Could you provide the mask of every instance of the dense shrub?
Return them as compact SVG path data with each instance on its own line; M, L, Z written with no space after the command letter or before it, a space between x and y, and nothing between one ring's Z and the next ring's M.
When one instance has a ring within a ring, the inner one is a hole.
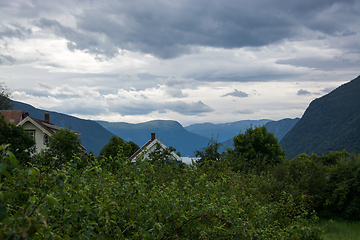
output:
M321 210L321 214L325 216L332 217L339 217L347 219L356 220L360 220L360 154L358 157L352 156L348 158L343 157L342 159L338 160L336 165L331 166L328 171L326 188L324 194L326 198L325 206Z
M326 183L326 170L319 160L318 156L314 155L309 156L305 154L301 154L296 157L281 164L274 168L272 172L276 180L281 187L287 191L292 193L294 197L299 198L305 195L308 204L309 210L316 209L321 206L324 200L323 191L325 187Z
M296 203L292 195L284 191L280 195L278 201L269 202L263 195L256 193L256 183L260 177L249 178L229 170L224 166L216 178L210 177L195 165L177 169L175 165L158 165L142 160L133 162L119 155L111 157L111 162L94 158L89 159L87 167L78 168L79 161L71 160L61 169L48 169L43 172L41 165L24 168L18 166L1 181L1 191L13 193L14 195L5 197L0 206L0 211L6 209L6 213L0 221L0 237L18 239L54 239L58 238L71 239L186 239L320 239L320 229L313 226L316 216L307 211L302 202Z
M0 145L10 144L8 148L9 148L17 158L21 164L25 164L31 160L31 156L35 151L35 141L32 136L27 133L22 126L17 126L12 123L6 123L4 116L0 114Z
M196 161L199 166L200 164L200 166L204 164L208 161L213 161L211 162L223 160L224 156L224 154L223 153L219 153L219 149L222 144L217 142L217 140L216 140L212 137L209 141L207 147L205 147L199 150L196 150L194 153L195 157L196 157L200 158Z
M125 156L129 157L136 152L139 148L139 146L135 144L135 143L131 141L129 142L124 141L121 137L113 136L109 139L109 142L104 146L100 152L100 158L107 158L111 156L116 156L120 150L122 151Z
M279 144L277 139L272 132L268 132L268 131L264 125L262 126L257 126L248 128L245 133L241 133L234 137L234 150L229 149L226 157L231 163L235 171L239 170L245 172L245 173L253 171L259 173L265 170L270 166L274 166L284 161L285 159L285 151L282 150Z

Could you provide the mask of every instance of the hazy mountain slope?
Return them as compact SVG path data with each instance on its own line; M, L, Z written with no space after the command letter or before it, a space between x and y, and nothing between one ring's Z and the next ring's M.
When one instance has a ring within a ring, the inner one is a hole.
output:
M273 121L268 119L263 119L261 120L244 120L235 122L219 124L207 123L203 123L190 125L184 128L188 131L205 137L210 138L214 135L214 138L218 137L218 142L222 142L232 138L240 133L241 130L243 132L252 125L254 126L257 125L257 126L265 124L270 121Z
M299 121L299 118L291 119L287 118L277 121L271 121L266 123L265 125L269 131L273 132L276 138L277 136L278 140L279 141L280 141L286 133L290 131L293 126ZM233 148L233 137L229 139L228 140L221 143L222 145L219 150L220 152L224 151L228 148ZM245 129L241 132L245 132L246 129Z
M175 121L163 120L153 120L155 121L144 122L146 123L133 124L121 122L112 122L98 121L101 125L118 136L122 137L126 141L132 141L141 147L144 144L150 139L150 135L152 132L156 133L156 138L163 142L167 146L172 146L176 148L180 152L182 156L193 156L193 152L198 149L202 148L206 146L209 140L208 138L189 132L184 129L181 124Z
M111 136L114 135L99 124L97 122L89 120L85 120L74 117L68 115L55 112L38 109L30 105L21 102L13 101L14 105L14 110L22 110L29 113L31 117L43 120L45 112L50 112L50 122L58 126L66 128L70 126L72 130L76 131L81 133L80 138L82 139L81 144L87 148L87 152L92 151L95 156L98 156L100 151L108 142Z
M355 79L339 87L328 94L311 102L309 106L300 120L285 136L280 143L283 149L287 151L288 156L295 156L304 152L308 154L314 153L319 154L326 154L330 151L340 151L345 150L352 153L360 153L360 76Z
M285 135L289 132L300 119L301 118L289 119L291 118L287 118L277 121L272 121L265 124L266 127L268 131L270 131L274 133L275 137L277 137L279 142L280 142Z

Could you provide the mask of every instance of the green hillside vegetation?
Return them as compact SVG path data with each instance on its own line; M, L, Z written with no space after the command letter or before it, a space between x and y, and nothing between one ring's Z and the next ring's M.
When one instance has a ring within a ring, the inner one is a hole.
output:
M326 154L330 151L340 151L345 150L351 153L360 153L360 76L355 79L339 87L328 94L311 102L309 106L300 120L287 134L280 142L283 149L287 151L288 156L295 156L302 153L311 154L311 153L322 154Z
M355 221L360 221L360 181L360 156L351 155L346 152L332 152L324 156L302 154L290 160L285 160L285 155L273 133L267 131L265 126L250 128L235 137L235 149L219 155L216 150L219 146L213 138L205 148L198 150L202 159L191 165L181 164L165 160L164 154L153 155L151 159L139 159L132 163L121 147L116 154L97 158L92 155L76 153L71 157L50 156L45 153L37 155L33 160L17 159L8 149L9 145L0 145L0 238L5 239L167 239L321 239L329 229L321 223L318 216ZM125 142L117 141L126 146Z

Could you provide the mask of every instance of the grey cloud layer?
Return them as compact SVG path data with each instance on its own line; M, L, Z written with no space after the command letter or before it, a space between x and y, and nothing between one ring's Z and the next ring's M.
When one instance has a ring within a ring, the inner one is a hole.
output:
M129 104L123 104L119 103L115 102L109 102L109 111L118 113L124 116L127 115L145 115L150 113L154 111L157 111L161 113L165 113L168 110L184 115L202 115L202 114L214 111L211 107L206 105L201 101L191 103L187 103L182 101L168 101L160 103L152 101L134 101Z
M149 53L161 58L173 58L193 51L193 46L206 46L226 48L238 48L246 46L261 46L291 38L300 37L304 29L315 31L327 35L347 34L352 32L347 23L357 20L356 1L313 0L293 1L224 1L192 1L111 1L106 5L94 2L79 15L76 15L76 28L69 27L55 20L44 18L35 21L38 27L45 28L52 28L56 34L68 40L68 49L73 50L86 50L96 55L101 54L111 58L119 54L119 49L124 49ZM346 21L338 21L339 17Z
M308 91L303 89L300 89L297 93L297 95L301 96L302 95L311 95L311 92Z
M249 97L249 94L246 93L242 91L237 91L239 90L235 89L234 92L228 93L224 95L223 96L223 97L228 96L238 97L240 98Z

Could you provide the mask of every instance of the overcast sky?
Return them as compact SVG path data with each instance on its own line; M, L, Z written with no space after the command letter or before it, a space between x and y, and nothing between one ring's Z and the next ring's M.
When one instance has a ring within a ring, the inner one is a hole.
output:
M183 126L202 122L223 123L243 120L300 118L312 100L357 77L360 73L360 49L359 45L360 11L360 1L337 0L233 0L140 0L128 1L104 0L100 1L70 0L55 1L47 0L20 1L16 0L0 0L0 82L4 82L10 90L12 99L30 104L38 108L56 111L87 119L137 123L157 119L178 120Z

